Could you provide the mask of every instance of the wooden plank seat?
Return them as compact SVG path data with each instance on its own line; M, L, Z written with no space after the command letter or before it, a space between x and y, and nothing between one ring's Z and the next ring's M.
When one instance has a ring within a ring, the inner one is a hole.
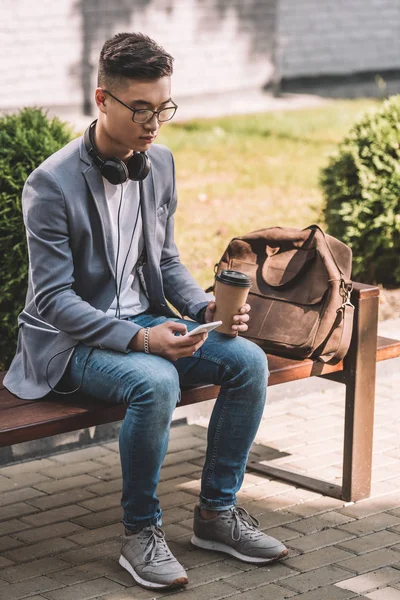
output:
M348 501L368 497L370 493L376 362L400 356L400 341L377 337L377 322L379 289L371 286L355 284L352 299L356 307L352 341L347 357L337 365L330 365L311 360L294 360L268 354L270 374L269 386L316 376L328 378L343 383L346 387L346 397L343 469L343 484L339 486L280 468L254 462L249 463L248 468L275 478L283 479L296 485ZM66 398L55 394L43 400L22 400L15 397L4 388L0 392L0 447L116 421L124 418L125 406L115 406L77 394ZM182 390L181 407L216 398L220 387L211 384Z

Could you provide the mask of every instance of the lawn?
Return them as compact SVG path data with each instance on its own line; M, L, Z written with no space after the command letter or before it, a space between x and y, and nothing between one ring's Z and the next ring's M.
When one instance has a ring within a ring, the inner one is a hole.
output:
M359 115L377 105L375 100L331 101L317 108L228 117L169 124L163 128L158 140L173 150L176 163L179 204L176 216L176 239L183 261L202 287L209 285L213 278L213 268L231 237L262 228L277 225L301 228L313 223L324 225L321 210L324 202L318 183L320 170Z

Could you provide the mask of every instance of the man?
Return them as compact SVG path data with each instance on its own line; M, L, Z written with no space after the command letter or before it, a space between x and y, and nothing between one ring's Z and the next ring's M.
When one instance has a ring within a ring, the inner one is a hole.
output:
M154 589L182 586L188 582L186 572L169 550L160 527L162 514L156 492L161 467L166 453L173 410L179 401L180 386L207 382L222 386L210 420L199 506L195 507L193 545L224 552L246 562L264 564L287 555L286 546L259 531L256 520L236 505L236 494L242 483L248 454L263 412L268 374L265 353L245 338L224 336L216 332L188 336L184 334L201 322L211 323L215 306L212 296L204 293L181 263L174 241L174 214L177 206L173 157L167 148L153 143L163 122L172 119L177 108L171 97L172 57L146 35L122 33L107 41L101 50L96 98L99 119L80 137L50 157L28 177L23 194L23 210L27 234L30 264L27 303L19 318L19 341L16 355L4 382L10 391L23 398L40 398L56 387L59 394L78 390L108 402L127 404L127 412L119 435L123 483L122 501L124 531L120 563L141 586ZM246 331L250 307L246 304L234 318L232 332ZM166 301L192 320L184 320L168 306Z

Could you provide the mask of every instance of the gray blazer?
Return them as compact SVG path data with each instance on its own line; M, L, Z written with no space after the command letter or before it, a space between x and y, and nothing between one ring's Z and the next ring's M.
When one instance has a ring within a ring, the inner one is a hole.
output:
M23 212L27 235L29 258L29 281L25 307L18 318L19 333L17 351L3 384L14 394L27 400L45 396L50 390L46 377L46 369L49 382L54 387L61 378L73 351L71 347L79 343L94 347L110 349L124 353L128 352L128 344L140 327L130 322L105 315L115 296L114 270L115 261L109 216L101 173L91 162L81 136L51 156L30 175L25 184L22 197ZM165 146L155 145L148 152L152 164L151 173L143 182L142 213L147 262L142 268L141 279L150 302L150 311L169 316L178 316L167 306L167 300L183 315L196 319L196 315L214 297L202 290L181 262L174 240L174 215L177 205L174 164L171 152Z

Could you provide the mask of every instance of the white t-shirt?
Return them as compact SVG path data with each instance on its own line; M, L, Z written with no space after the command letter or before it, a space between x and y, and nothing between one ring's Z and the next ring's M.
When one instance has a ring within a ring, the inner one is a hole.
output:
M115 260L117 261L118 243L118 213L122 191L122 199L119 222L120 229L118 263L115 272L115 278L120 291L119 298L120 318L137 315L147 310L149 306L149 302L142 288L135 266L143 251L144 241L141 210L139 206L139 183L128 179L124 184L115 185L103 178L104 186L110 217ZM116 296L106 314L112 316L116 316L117 300ZM135 232L132 240L132 235L138 211L139 211ZM127 257L128 249L130 255ZM129 251L131 239L132 243ZM124 268L125 259L126 263Z

